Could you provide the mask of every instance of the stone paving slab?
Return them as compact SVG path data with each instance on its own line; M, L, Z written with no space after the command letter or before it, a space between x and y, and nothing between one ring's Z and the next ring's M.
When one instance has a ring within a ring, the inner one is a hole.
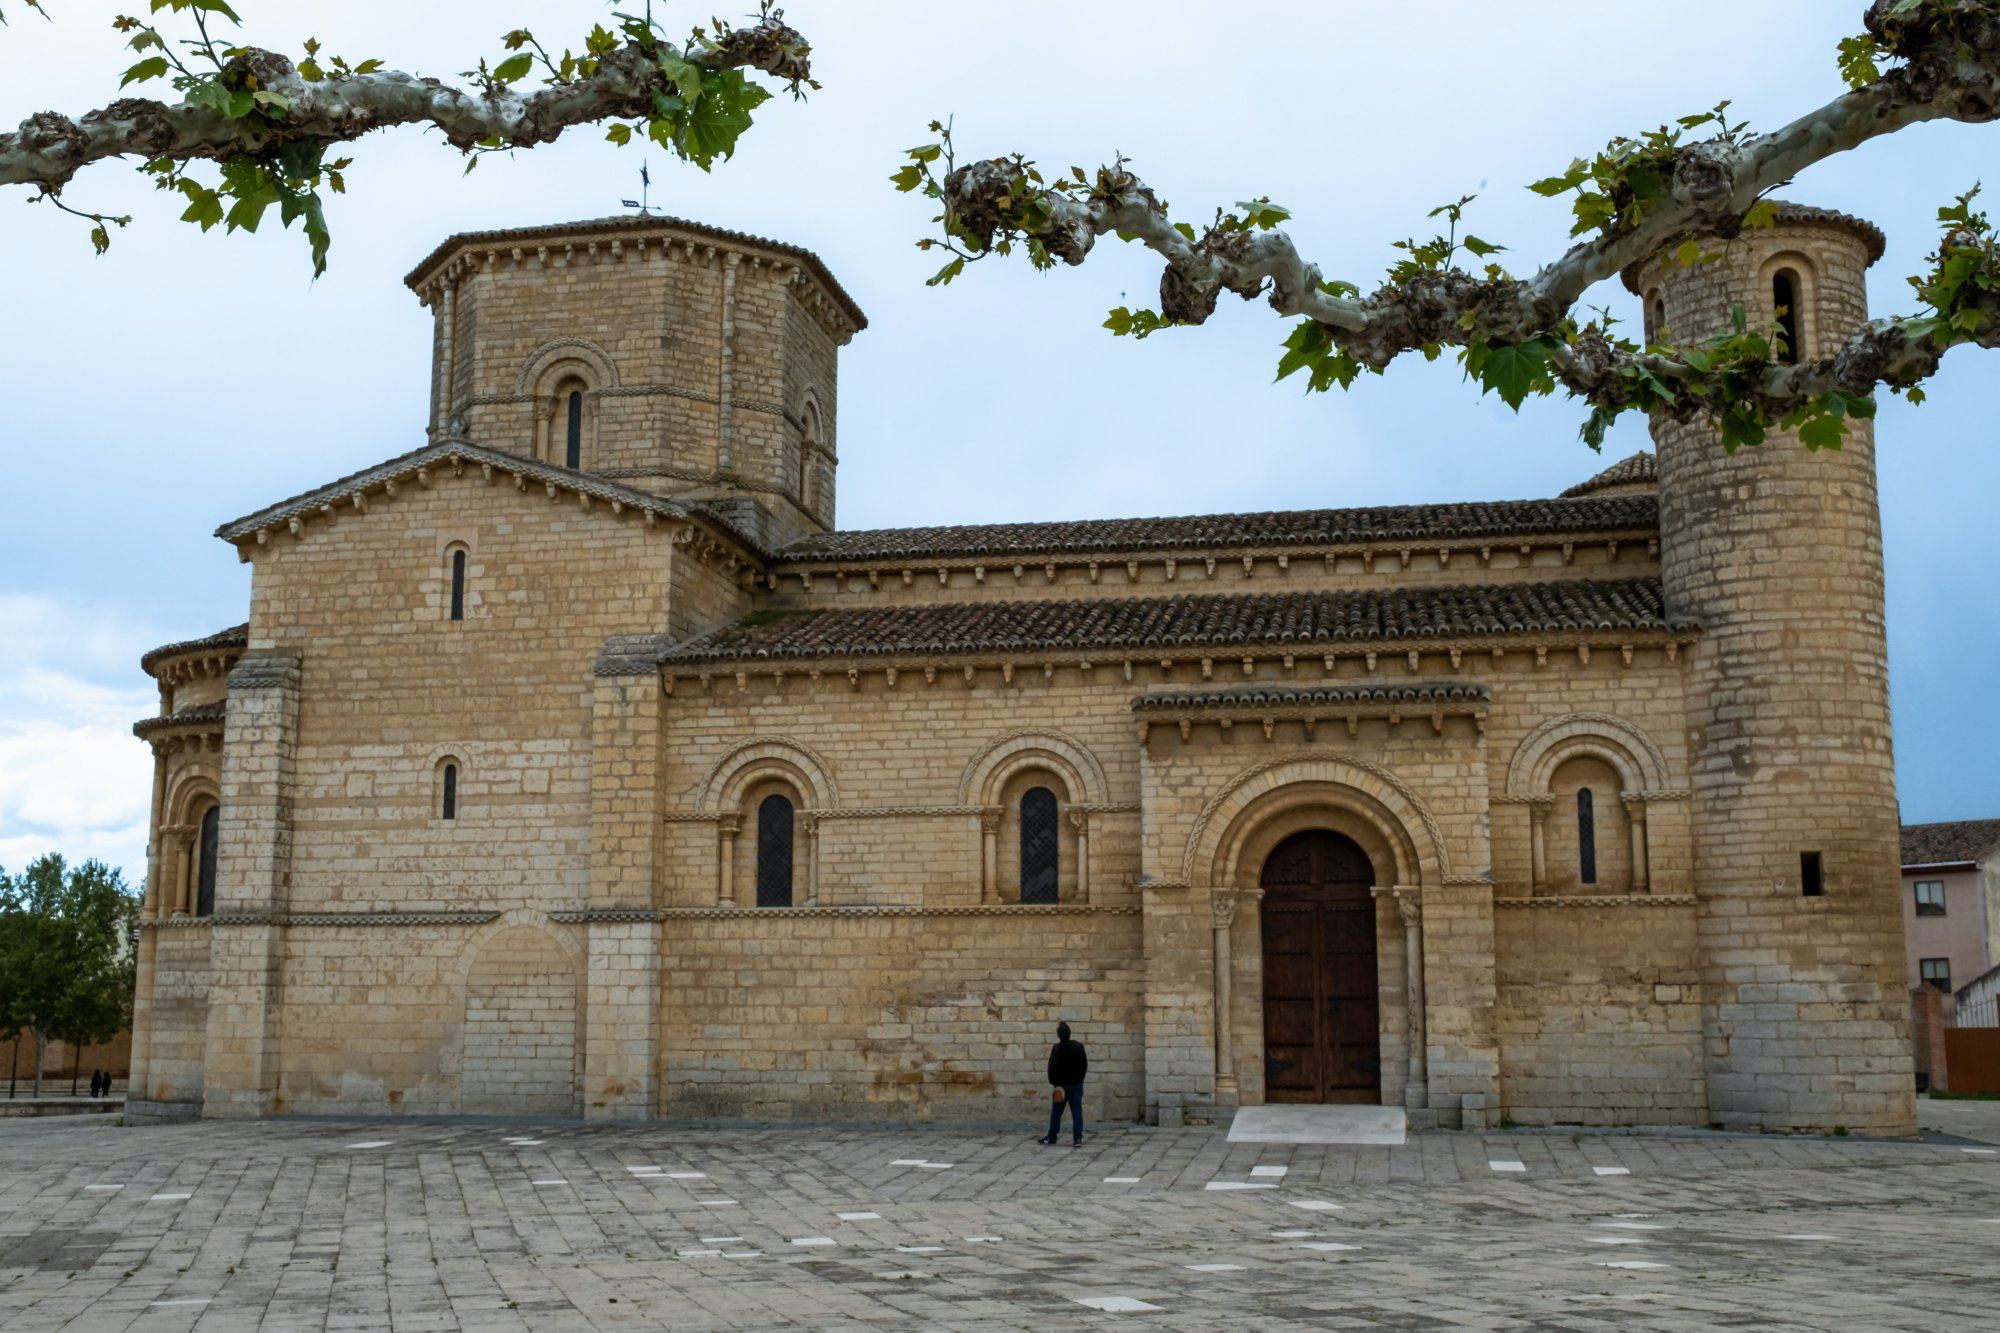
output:
M436 1329L1099 1328L1130 1323L1173 1329L1683 1329L1700 1327L1942 1329L1989 1327L2000 1260L2000 1157L1949 1143L1525 1133L1411 1135L1402 1145L1236 1144L1214 1128L1100 1127L1081 1149L1041 1147L1022 1134L940 1127L702 1129L453 1123L254 1121L123 1128L93 1119L0 1124L0 1326L9 1329ZM1210 1190L1213 1183L1269 1184L1258 1190Z

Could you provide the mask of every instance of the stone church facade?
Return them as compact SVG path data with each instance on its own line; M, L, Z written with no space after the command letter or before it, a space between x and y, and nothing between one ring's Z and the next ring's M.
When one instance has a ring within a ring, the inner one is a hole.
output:
M1550 500L853 532L836 529L837 354L866 320L820 261L793 246L665 218L628 218L452 237L407 279L436 317L428 444L220 527L254 572L246 625L147 654L162 708L135 728L157 755L132 1072L133 1114L530 1113L610 1119L1015 1119L1043 1107L1042 1055L1060 1018L1090 1046L1094 1115L1169 1123L1267 1101L1368 1101L1408 1107L1414 1123L1694 1124L1890 1133L1914 1130L1872 439L1864 422L1836 455L1781 440L1726 456L1702 424L1657 423L1657 446ZM1628 272L1653 321L1693 337L1786 295L1800 346L1819 352L1865 318L1863 278L1882 238L1858 219L1791 205L1712 266Z

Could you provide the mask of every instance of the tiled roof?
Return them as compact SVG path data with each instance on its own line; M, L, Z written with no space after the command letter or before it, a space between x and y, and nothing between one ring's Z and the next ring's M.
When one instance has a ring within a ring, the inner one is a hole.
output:
M248 638L246 622L201 638L167 644L148 651L140 658L140 668L150 674L156 664L169 658L189 653L246 648Z
M431 269L460 247L620 232L682 232L785 254L803 262L827 287L859 329L867 328L867 317L815 253L798 246L749 233L665 215L616 215L607 217L516 228L456 233L442 242L406 275L405 284L415 290Z
M1120 649L1181 652L1208 647L1317 645L1536 633L1694 629L1690 620L1668 616L1657 578L1618 581L1404 588L1381 590L962 603L859 609L766 611L663 652L662 663L930 654L937 655L1071 649Z
M1550 499L1056 522L951 526L833 532L805 539L779 552L777 559L793 564L905 559L1292 546L1517 537L1565 533L1655 531L1658 525L1657 503L1650 495L1596 499Z
M193 706L171 714L143 719L133 726L134 735L143 739L156 732L179 726L219 723L225 719L226 705L222 700L211 703Z
M1492 695L1489 687L1481 684L1433 681L1399 685L1356 684L1289 687L1251 684L1196 691L1160 691L1137 696L1130 702L1134 712L1308 707L1322 705L1364 704L1408 704L1413 705L1487 703Z
M1625 458L1561 493L1562 498L1582 497L1607 488L1634 485L1657 484L1656 456L1651 451L1640 451Z
M1903 865L1910 866L1976 862L1982 859L2000 843L2000 819L1904 825L1901 829L1901 857Z
M1880 228L1868 220L1837 210L1777 199L1777 220L1782 223L1819 224L1845 229L1861 240L1867 249L1869 266L1880 260L1886 249L1886 239ZM1641 259L1625 266L1620 275L1627 289L1637 293L1637 275L1647 260Z
M214 535L231 542L247 541L259 531L414 475L420 470L456 460L556 486L633 509L671 518L698 519L752 553L760 553L755 543L721 516L699 504L684 504L596 476L463 441L448 441L427 445L221 525Z

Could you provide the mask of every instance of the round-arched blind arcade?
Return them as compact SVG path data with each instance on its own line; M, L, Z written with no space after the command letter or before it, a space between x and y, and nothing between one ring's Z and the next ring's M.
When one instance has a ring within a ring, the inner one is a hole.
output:
M1023 793L1020 804L1020 903L1057 903L1059 888L1059 849L1058 802L1049 788L1036 786Z
M794 807L790 799L781 794L771 794L758 805L757 828L756 899L758 907L789 907L793 905L793 841Z

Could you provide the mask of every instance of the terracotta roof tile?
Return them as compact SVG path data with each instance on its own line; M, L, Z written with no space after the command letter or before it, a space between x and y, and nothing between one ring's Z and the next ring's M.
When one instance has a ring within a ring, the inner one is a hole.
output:
M456 233L443 241L405 276L405 284L416 291L429 271L455 250L467 246L619 232L631 233L678 232L741 244L798 258L825 284L859 329L867 328L867 317L815 253L799 246L749 233L665 215L616 215L604 217L515 228Z
M1668 615L1657 578L1616 581L1445 587L1419 586L1382 590L963 603L858 609L766 611L663 652L662 663L1014 652L1053 649L1119 649L1172 652L1211 647L1305 645L1560 632L1694 628L1694 621Z
M1094 552L1132 552L1514 537L1561 533L1657 531L1658 505L1651 495L1595 499L1552 499L1140 518L845 531L817 535L784 548L776 558L791 564L821 564L857 561Z
M1639 451L1613 464L1584 481L1561 492L1562 499L1582 497L1607 488L1638 485L1658 485L1656 457L1651 451Z
M140 658L140 668L149 674L159 662L182 654L246 648L248 639L247 622L217 632L205 637L167 644L148 651Z
M1137 696L1130 702L1134 712L1284 708L1350 704L1482 704L1490 701L1491 691L1487 685L1464 682L1433 681L1399 685L1356 684L1289 687L1251 684L1197 691L1158 691Z
M1901 829L1901 857L1903 866L1911 866L1978 862L2000 844L2000 819L1904 825Z

